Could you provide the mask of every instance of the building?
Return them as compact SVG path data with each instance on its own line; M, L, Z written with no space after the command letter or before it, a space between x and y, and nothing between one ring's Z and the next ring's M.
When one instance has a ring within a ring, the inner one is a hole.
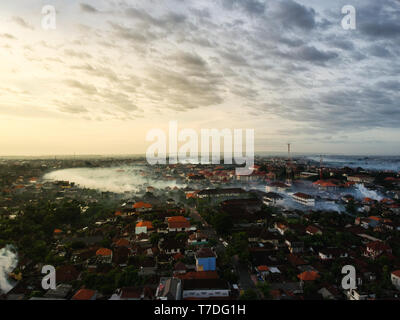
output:
M79 289L71 299L72 300L96 300L97 295L97 291L88 289Z
M307 226L306 231L307 234L312 235L322 235L322 233L321 229L315 226L311 225L309 226Z
M133 207L135 210L135 211L139 213L151 211L152 209L152 205L149 203L142 202L138 202L134 204Z
M112 258L113 254L112 250L105 248L101 248L96 251L96 256L100 262L105 263L110 263L112 262Z
M266 192L278 192L282 193L286 191L290 188L290 186L284 183L280 182L273 182L266 186Z
M338 248L322 248L318 253L321 260L330 260L342 258L347 258L348 256L347 252Z
M364 252L364 256L368 257L372 259L375 259L381 255L385 253L390 253L391 255L392 251L389 245L388 245L381 241L373 241L369 243L368 243Z
M188 239L188 244L191 245L200 245L207 244L208 242L208 237L202 233L200 232L196 232L192 234L191 234Z
M277 193L273 192L267 192L263 197L263 203L268 206L272 206L283 205L284 199L282 196Z
M135 234L139 234L143 233L147 234L148 232L153 230L154 229L152 223L149 221L141 221L137 223L135 229Z
M197 197L201 199L204 198L211 198L230 197L234 197L242 195L246 193L246 191L242 189L238 188L228 188L226 189L208 189L202 190L197 193Z
M209 248L204 247L197 251L196 256L195 254L196 266L196 271L215 271L216 269L216 256L214 252Z
M155 295L157 300L181 300L182 294L182 283L181 279L177 278L169 278L161 277L159 285L156 290L156 295Z
M360 183L364 183L369 184L374 182L374 178L370 176L366 175L354 175L352 176L348 176L347 179L349 182Z
M399 290L400 290L400 270L396 270L391 273L391 281L394 286Z
M315 200L313 196L304 193L298 192L294 194L293 195L292 197L294 201L303 205L310 206L315 206Z
M132 287L127 287L119 289L110 297L109 301L110 300L143 300L144 296L142 288Z
M314 181L313 186L317 187L322 190L331 191L333 191L339 188L339 186L331 180L319 180L315 182Z
M182 295L183 299L198 298L196 299L220 298L229 297L230 293L230 287L228 282L224 280L220 279L184 279L183 282L183 291Z
M346 292L346 293L348 300L374 300L376 297L376 295L371 293L361 291L357 289L351 289Z
M167 218L168 227L168 231L171 232L182 232L180 231L186 232L194 230L196 230L196 228L191 226L191 224L189 220L183 216L173 216L175 217L171 217Z

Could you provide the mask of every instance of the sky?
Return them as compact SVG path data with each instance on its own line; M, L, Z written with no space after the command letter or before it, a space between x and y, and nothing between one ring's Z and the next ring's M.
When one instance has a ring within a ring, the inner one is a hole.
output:
M0 2L0 155L134 154L145 153L150 144L145 138L150 129L159 128L167 132L169 121L177 120L179 129L255 129L255 152L274 152L285 151L289 142L297 153L377 154L399 155L400 146L400 77L400 0L343 0L333 1L311 0L201 0L135 0L68 0L17 0ZM356 30L346 30L341 26L343 5L352 5L356 10ZM56 10L56 29L42 29L43 5L52 5Z

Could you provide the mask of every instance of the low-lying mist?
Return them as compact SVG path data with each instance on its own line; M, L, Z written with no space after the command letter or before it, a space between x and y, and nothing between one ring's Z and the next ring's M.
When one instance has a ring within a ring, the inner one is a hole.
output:
M117 193L132 192L136 192L140 191L142 187L149 186L156 188L162 188L178 186L179 187L184 187L184 185L179 185L174 181L161 181L146 177L141 175L139 167L125 166L123 167L101 168L75 168L58 170L48 173L42 177L46 180L57 181L66 181L73 182L80 187L83 188L93 189L105 192L113 192Z

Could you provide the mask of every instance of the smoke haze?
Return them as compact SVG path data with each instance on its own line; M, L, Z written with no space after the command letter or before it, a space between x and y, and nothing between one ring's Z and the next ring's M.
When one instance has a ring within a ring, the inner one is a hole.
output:
M1 249L0 250L0 293L6 293L12 289L14 285L14 283L9 279L8 274L14 270L17 265L18 262L17 255L14 251L12 246L7 245L7 246Z

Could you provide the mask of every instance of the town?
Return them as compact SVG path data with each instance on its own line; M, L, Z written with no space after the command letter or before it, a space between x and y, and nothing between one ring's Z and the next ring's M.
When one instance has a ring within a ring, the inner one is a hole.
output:
M237 176L233 164L183 164L149 165L143 157L92 157L0 159L0 256L8 257L8 264L2 266L0 295L3 300L322 300L400 300L400 175L397 171L330 166L322 161L291 157L287 156L256 157L251 176ZM136 188L116 190L85 185L89 178L80 180L74 176L69 180L58 179L54 174L77 169L103 176L102 170L108 170L106 180L115 174L117 185L131 179ZM45 264L56 268L56 289L42 289L42 268ZM342 267L351 265L356 269L356 288L342 288Z

